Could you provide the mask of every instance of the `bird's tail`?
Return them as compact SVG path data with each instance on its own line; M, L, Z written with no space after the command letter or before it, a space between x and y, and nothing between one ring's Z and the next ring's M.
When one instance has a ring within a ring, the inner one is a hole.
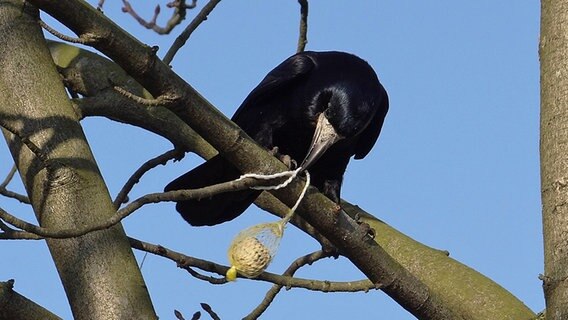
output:
M177 202L176 209L188 223L194 226L216 225L234 219L245 211L259 195L261 191L249 190L221 193L208 198L196 200L190 200ZM165 187L165 191L169 191L185 189L194 189L237 179L241 174L233 165L220 156L216 156L206 162L174 180Z

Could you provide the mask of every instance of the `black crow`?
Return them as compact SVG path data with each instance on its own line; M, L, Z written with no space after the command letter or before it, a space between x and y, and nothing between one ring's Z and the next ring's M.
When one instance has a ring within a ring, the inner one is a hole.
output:
M367 62L351 54L340 52L303 52L292 56L273 69L247 97L231 119L263 147L270 149L277 147L280 154L289 156L310 172L312 184L333 201L339 204L342 179L351 156L361 160L370 151L379 136L388 108L388 96L373 70ZM250 206L260 192L255 189L219 194L207 199L183 201L178 202L176 208L187 222L194 226L215 225L234 219ZM235 179L242 175L236 167L218 155L171 182L165 187L166 191L198 188Z

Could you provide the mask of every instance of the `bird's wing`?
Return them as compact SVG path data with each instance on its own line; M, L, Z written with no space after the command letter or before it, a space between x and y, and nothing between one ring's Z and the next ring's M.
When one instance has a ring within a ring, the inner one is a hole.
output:
M287 59L267 74L267 75L255 89L254 88L234 114L231 120L240 125L247 123L250 117L256 117L260 108L264 106L263 99L269 99L288 87L308 73L314 68L315 64L308 53L299 53Z
M388 96L385 90L383 89L381 100L373 118L367 127L361 133L355 149L355 159L361 159L365 157L370 151L374 145L377 140L382 128L385 117L389 107L389 103Z

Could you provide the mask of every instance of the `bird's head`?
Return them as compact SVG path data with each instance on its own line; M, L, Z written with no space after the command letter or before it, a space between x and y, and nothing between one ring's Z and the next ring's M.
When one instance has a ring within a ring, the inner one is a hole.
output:
M301 166L305 170L320 158L324 154L327 149L340 140L353 137L361 133L367 126L373 117L375 110L369 100L361 93L359 89L354 89L344 86L336 86L325 90L320 94L318 102L322 111L317 115L315 131L307 154Z

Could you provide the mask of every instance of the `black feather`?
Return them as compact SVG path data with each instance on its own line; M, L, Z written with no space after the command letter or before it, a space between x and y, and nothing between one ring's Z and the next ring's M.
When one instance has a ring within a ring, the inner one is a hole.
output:
M261 145L269 149L278 146L280 154L287 154L300 164L310 150L318 117L323 114L340 138L309 166L312 184L332 200L339 204L341 184L348 162L353 155L357 160L365 157L378 139L388 108L388 96L372 68L363 60L351 54L339 52L303 52L290 57L270 72L247 97L235 113L232 120ZM189 223L195 226L218 224L233 219L242 213L259 196L259 191L246 190L221 194L205 199L178 202L176 208ZM166 186L165 191L197 188L238 178L241 174L234 166L221 157L217 156L176 179Z

